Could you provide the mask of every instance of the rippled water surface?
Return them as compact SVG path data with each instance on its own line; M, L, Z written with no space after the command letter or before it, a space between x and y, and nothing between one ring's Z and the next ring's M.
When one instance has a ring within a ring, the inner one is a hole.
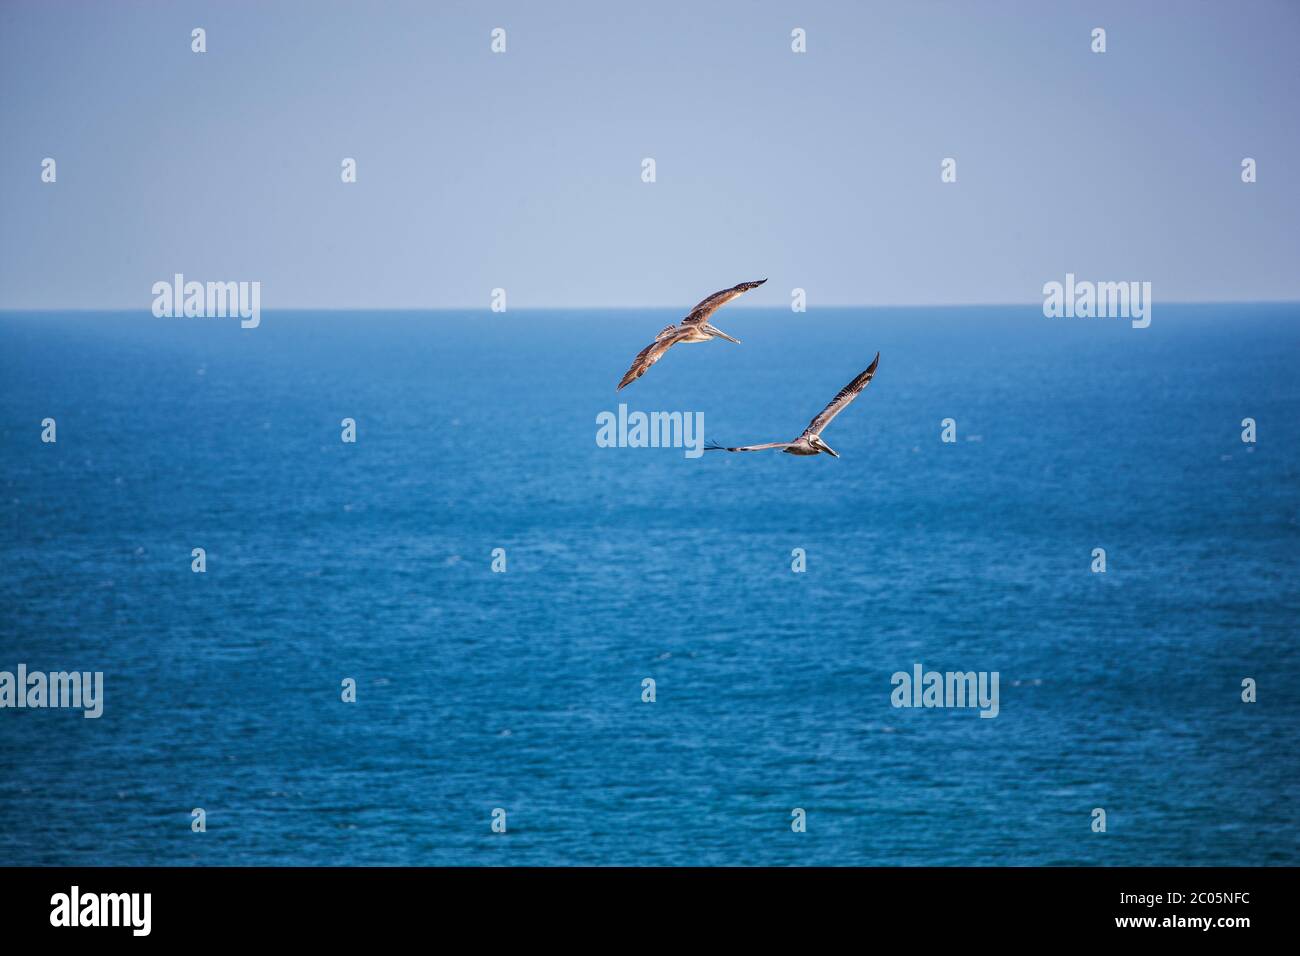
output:
M0 316L0 669L104 671L105 714L95 721L68 710L0 710L0 864L1297 864L1300 563L1300 309L1294 306L1163 306L1145 331L1116 320L1046 320L1035 307L770 312L732 307L714 319L745 343L681 346L622 394L613 389L630 359L675 312L266 313L258 330L234 322L86 313ZM841 459L596 447L598 412L703 411L707 437L731 444L789 439L880 350L876 381L825 433ZM892 673L925 668L1000 673L1000 713L891 707ZM1242 444L1242 418L1258 421L1258 444ZM40 443L43 418L57 419L57 444ZM1242 678L1258 681L1258 703L1241 702ZM206 548L207 573L190 572L193 547ZM807 810L807 833L790 832L793 807ZM1094 807L1107 810L1108 833L1090 832ZM344 417L357 420L358 442L339 440ZM194 807L207 810L207 833L190 832ZM490 831L495 807L507 809L508 833ZM957 442L940 442L941 419L957 421ZM355 678L357 703L340 701L340 681ZM1107 550L1106 574L1088 570L1096 547ZM491 573L492 549L505 548L507 573ZM807 573L791 573L793 549L805 549ZM656 702L641 702L645 677L657 681Z

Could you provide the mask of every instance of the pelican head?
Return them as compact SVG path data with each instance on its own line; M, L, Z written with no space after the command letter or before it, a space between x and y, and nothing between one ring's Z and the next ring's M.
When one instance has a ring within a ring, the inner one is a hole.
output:
M741 344L739 340L731 336L710 324L704 324L704 330L714 336L720 337L736 344Z
M809 437L809 443L819 451L825 452L836 458L841 457L834 450L821 439L820 435L813 435Z

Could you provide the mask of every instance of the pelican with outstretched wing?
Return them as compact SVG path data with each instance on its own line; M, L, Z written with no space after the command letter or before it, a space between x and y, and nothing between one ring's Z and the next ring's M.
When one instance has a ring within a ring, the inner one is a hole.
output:
M777 442L737 447L725 447L715 444L708 446L705 450L722 450L730 452L742 452L775 449L794 455L809 456L825 452L836 458L841 457L821 439L821 431L863 391L873 378L879 362L879 352L872 363L839 392L831 402L813 419L800 437L791 442Z
M710 324L707 320L715 311L728 302L748 291L764 284L767 279L743 282L731 288L714 293L699 303L680 324L667 326L657 335L655 340L638 354L616 389L620 390L641 376L673 346L680 343L706 342L717 336L740 345L738 340Z

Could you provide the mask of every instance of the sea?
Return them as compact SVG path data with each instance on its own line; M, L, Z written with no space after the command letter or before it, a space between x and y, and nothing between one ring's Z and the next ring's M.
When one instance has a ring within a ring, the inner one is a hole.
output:
M1040 305L767 310L731 305L712 320L741 341L679 346L626 390L614 389L633 357L680 310L266 311L256 329L232 319L156 318L148 312L4 312L0 325L0 670L103 672L102 716L70 708L0 708L0 865L793 865L1300 865L1300 304L1156 304L1148 329L1121 319L1046 318ZM601 415L701 412L706 439L728 445L789 440L879 352L875 380L823 433L840 458L598 444ZM897 707L895 675L922 671L998 674L997 717L973 707Z

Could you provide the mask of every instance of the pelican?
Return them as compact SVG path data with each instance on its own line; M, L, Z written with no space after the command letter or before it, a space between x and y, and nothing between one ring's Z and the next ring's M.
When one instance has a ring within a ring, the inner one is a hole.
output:
M879 352L873 362L838 393L832 400L810 423L800 437L790 442L779 442L737 447L724 447L714 443L705 450L722 450L730 452L744 452L771 449L780 449L785 453L803 456L815 455L825 452L836 458L841 457L821 439L821 431L865 389L873 377L879 361Z
M743 282L731 288L714 293L696 305L680 325L669 325L658 334L655 340L638 354L616 389L620 390L641 376L675 344L705 342L717 336L740 345L740 341L708 323L708 317L723 305L747 291L762 285L768 280Z

